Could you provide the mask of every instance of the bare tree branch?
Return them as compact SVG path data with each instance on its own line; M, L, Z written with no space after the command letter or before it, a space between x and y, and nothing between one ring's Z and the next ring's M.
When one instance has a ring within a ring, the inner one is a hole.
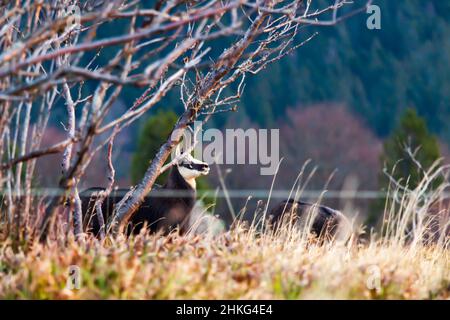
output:
M347 0L335 0L332 4L313 12L310 1L296 0L249 0L156 1L152 9L139 1L122 0L79 2L75 15L65 12L71 2L66 0L40 1L18 0L1 5L0 52L0 179L8 190L21 188L21 163L27 162L25 184L29 191L34 166L28 164L45 155L63 152L63 171L59 183L60 193L52 198L43 215L40 229L41 239L45 240L52 228L52 222L59 207L69 199L73 202L75 235L81 234L81 209L77 187L95 154L108 144L108 163L110 184L100 199L104 199L112 188L114 176L111 157L114 138L153 108L170 92L179 89L184 110L173 129L171 137L165 142L149 166L143 180L123 199L110 226L115 233L121 231L152 187L169 155L193 121L200 120L205 122L214 115L235 110L243 91L246 73L255 74L312 40L317 34L304 26L326 26L333 25L365 9L371 2L341 15L341 8L353 5ZM58 104L61 95L65 99L67 114L66 129L67 139L46 148L40 148L40 139L48 124L48 114L41 114L34 130L20 135L31 123L28 119L31 110L50 113L51 106ZM127 85L142 90L137 99L122 112L112 113L113 106ZM111 28L110 36L99 38L98 28ZM26 139L29 132L37 133L37 137L26 144ZM226 96L227 88L237 88L236 94ZM126 29L115 28L118 19L126 25ZM109 59L98 59L107 51L113 55ZM24 208L29 208L30 198L27 192ZM224 43L223 51L214 50L218 43ZM94 89L85 91L87 80ZM231 42L216 41L227 37ZM19 121L25 108L24 121ZM100 200L95 206L101 210Z

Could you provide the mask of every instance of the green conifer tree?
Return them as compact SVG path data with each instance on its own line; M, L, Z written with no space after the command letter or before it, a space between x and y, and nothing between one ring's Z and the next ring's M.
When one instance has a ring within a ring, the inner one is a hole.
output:
M169 135L177 119L176 114L172 111L164 111L160 110L154 115L149 118L143 125L139 133L137 147L132 159L131 174L131 179L133 184L137 184L144 175L146 170L148 167L150 162ZM161 184L166 180L167 172L157 178L157 183Z
M436 137L429 132L425 120L417 114L414 108L407 109L402 117L398 126L391 135L384 143L381 161L383 168L386 168L396 181L401 181L404 186L407 182L408 189L415 189L424 177L424 171L428 170L436 160L440 159L440 154L439 145ZM382 216L386 198L375 202L370 213L367 223L372 226L376 224ZM383 191L387 191L389 184L389 179L384 173L380 173L379 184ZM407 147L414 153L414 157L421 165L423 169L419 168L407 151ZM441 181L435 181L434 187L438 186ZM395 167L395 171L391 170Z

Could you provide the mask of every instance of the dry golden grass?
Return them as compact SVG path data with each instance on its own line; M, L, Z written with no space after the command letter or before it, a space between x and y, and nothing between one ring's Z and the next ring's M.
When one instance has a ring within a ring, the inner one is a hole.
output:
M181 237L174 235L165 238L154 236L139 236L131 240L119 240L102 244L93 239L88 240L82 245L70 240L68 245L60 246L55 243L45 246L36 243L25 251L14 252L7 242L0 247L0 297L8 299L110 299L294 299L427 299L431 298L448 299L450 282L449 251L439 246L414 246L374 241L367 245L352 245L340 243L331 243L320 245L305 241L301 235L274 236L266 235L258 236L253 232L237 228L215 238L204 236ZM66 289L69 268L72 264L81 269L81 286L79 290Z
M441 214L440 230L433 230L427 217L431 209L435 208L448 183L431 193L426 193L427 187L439 173L438 169L436 174L431 172L416 190L396 189L392 194L392 202L385 211L383 234L377 237L373 236L361 244L353 232L339 234L341 239L322 243L310 237L307 224L300 228L288 223L275 233L267 229L263 233L258 225L245 228L242 223L236 222L232 230L215 236L210 234L180 236L174 233L166 237L142 233L138 236L128 239L117 239L107 238L103 243L89 236L81 243L62 236L43 245L33 241L13 242L10 237L0 243L0 298L5 299L210 299L450 299L449 215ZM69 289L67 285L71 266L76 266L80 272L80 289Z

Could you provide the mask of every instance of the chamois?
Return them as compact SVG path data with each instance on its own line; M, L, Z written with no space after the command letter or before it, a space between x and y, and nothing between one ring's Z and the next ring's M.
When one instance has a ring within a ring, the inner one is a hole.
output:
M156 232L161 231L165 234L178 227L181 233L186 232L191 211L196 201L196 184L195 179L202 175L206 175L210 172L208 164L194 158L189 154L185 154L177 163L172 166L166 183L162 186L155 186L149 194L145 197L144 201L129 221L127 232L137 234L145 224L150 232ZM91 226L91 232L98 236L100 228L96 214L95 201L99 191L103 191L105 188L91 188L84 191L79 195L82 200L82 210L84 214L84 223L85 227ZM110 221L115 207L123 197L130 190L126 189L116 189L103 201L102 208L102 212L105 222Z
M321 237L333 238L337 235L339 230L343 230L339 233L341 238L349 236L350 224L348 220L341 212L324 206L291 199L283 201L271 209L268 219L274 230L278 229L283 222L288 220L291 218L296 223L306 223L309 215L312 219L311 224L311 230L316 236Z

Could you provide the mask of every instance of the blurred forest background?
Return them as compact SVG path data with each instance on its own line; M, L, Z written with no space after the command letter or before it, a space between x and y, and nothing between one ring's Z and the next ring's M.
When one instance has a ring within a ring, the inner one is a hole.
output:
M360 190L381 190L384 186L382 168L399 146L402 138L417 134L416 144L424 145L424 158L429 163L441 155L448 158L450 141L450 24L450 2L439 0L421 1L417 0L405 1L379 0L373 2L381 7L381 30L366 29L367 14L358 15L333 28L318 29L319 36L289 56L274 64L255 77L246 79L246 87L237 112L214 116L207 126L218 128L280 128L280 156L284 158L275 185L276 190L289 190L306 160L312 159L310 168L317 166L317 171L308 185L308 189L323 190L330 175L336 170L327 190L343 190L350 185ZM114 161L119 184L125 186L135 183L151 158L153 153L170 130L176 118L171 112L179 113L182 108L177 91L173 91L162 105L138 124L127 129L116 140ZM234 165L223 169L228 189L269 189L273 177L259 175L259 166ZM46 186L57 185L57 170L50 170L61 163L57 155L38 160L39 173L43 173ZM106 166L100 153L89 169L84 187L102 185ZM56 117L52 129L47 132L44 144L49 144L62 140L64 130ZM115 108L119 114L132 103L137 95L134 88L127 89ZM360 199L354 203L364 217L377 205L366 199ZM220 184L214 170L208 180L202 182L202 187L215 189ZM235 209L239 210L245 202L248 193L234 200ZM326 204L342 207L340 199L324 199ZM159 111L159 121L151 123L154 113ZM99 30L107 35L108 30Z

